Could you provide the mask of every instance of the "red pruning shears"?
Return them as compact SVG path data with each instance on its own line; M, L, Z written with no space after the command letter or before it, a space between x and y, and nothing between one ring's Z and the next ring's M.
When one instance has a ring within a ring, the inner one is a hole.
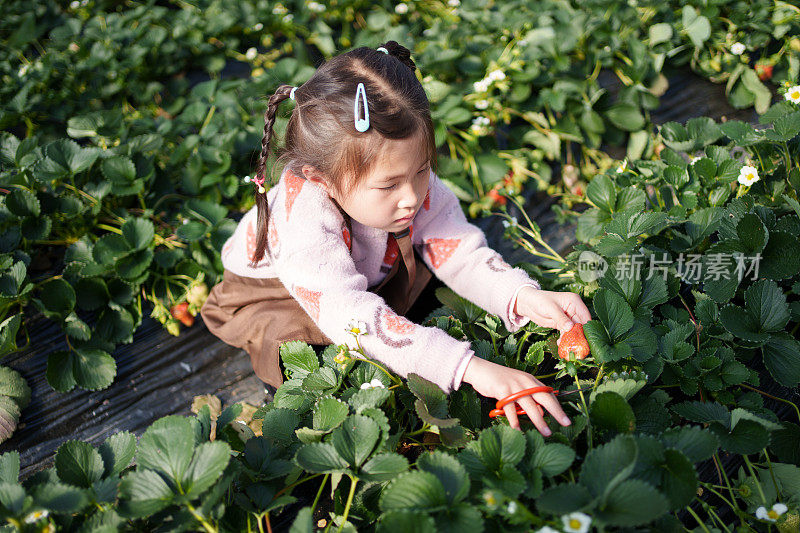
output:
M526 396L541 392L546 393L550 393L562 396L592 389L591 386L583 388L562 392L546 386L537 386L539 387L528 388L512 394L496 402L496 408L489 412L489 416L493 418L499 416L505 416L505 411L502 409L508 404ZM516 415L523 415L528 413L521 408L517 407ZM534 401L540 415L543 416L543 410L539 404Z

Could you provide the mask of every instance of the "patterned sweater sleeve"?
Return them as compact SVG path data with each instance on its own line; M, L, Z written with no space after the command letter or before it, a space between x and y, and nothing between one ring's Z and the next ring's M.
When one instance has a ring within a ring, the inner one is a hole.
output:
M343 235L344 222L342 216L324 192L313 183L289 177L284 188L277 193L270 220L276 229L269 234L273 265L279 279L327 337L337 344L352 344L353 337L346 331L351 320L367 323L367 335L360 338L361 345L368 356L385 364L402 377L414 372L435 383L447 393L459 387L466 361L474 355L468 342L456 340L440 329L417 325L393 312L381 297L369 291L367 278L357 270L348 248L349 235Z
M540 289L539 283L529 277L522 269L513 268L504 261L500 254L488 247L483 231L467 221L456 195L432 172L428 195L419 214L415 217L413 241L421 250L423 259L435 275L461 296L469 300L487 311L500 317L509 331L514 332L529 322L528 318L517 315L514 311L517 295L525 285Z

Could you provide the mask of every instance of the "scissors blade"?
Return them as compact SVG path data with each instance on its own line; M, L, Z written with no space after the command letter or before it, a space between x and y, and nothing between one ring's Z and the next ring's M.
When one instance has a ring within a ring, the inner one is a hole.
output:
M565 391L559 391L558 396L562 396L576 393L593 389L593 386L587 386L587 387Z

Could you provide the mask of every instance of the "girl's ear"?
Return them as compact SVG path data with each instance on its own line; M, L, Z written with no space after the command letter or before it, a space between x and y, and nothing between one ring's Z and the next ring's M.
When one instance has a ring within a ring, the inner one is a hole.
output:
M315 167L308 165L303 165L301 170L305 178L309 181L313 182L319 186L330 196L332 191L324 174L318 171Z

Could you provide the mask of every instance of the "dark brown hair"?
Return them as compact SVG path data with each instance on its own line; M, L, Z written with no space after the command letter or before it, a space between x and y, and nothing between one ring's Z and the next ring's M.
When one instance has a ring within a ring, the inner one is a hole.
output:
M283 147L279 150L275 167L285 167L298 176L302 176L302 165L309 165L327 177L332 188L339 193L347 194L372 167L377 161L386 139L405 139L418 134L432 166L435 162L435 140L428 99L416 75L416 65L411 59L409 50L396 42L390 41L383 45L389 54L363 46L335 57L321 65L310 79L295 90L295 107L288 122ZM255 175L258 181L264 180L267 189L275 172L268 172L266 168L278 105L288 98L293 87L281 84L270 98L266 113L261 152ZM267 235L269 214L266 195L256 192L257 218L256 248L251 259L251 267L260 262L268 248ZM361 134L354 127L354 102L359 82L365 85L369 111L369 129Z

